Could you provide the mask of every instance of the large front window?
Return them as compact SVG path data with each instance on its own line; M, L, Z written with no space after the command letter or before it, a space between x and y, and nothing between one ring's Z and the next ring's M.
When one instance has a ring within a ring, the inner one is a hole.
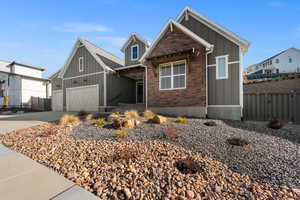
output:
M182 61L180 61L162 64L159 65L160 73L160 90L180 89L186 88L186 61L184 60Z

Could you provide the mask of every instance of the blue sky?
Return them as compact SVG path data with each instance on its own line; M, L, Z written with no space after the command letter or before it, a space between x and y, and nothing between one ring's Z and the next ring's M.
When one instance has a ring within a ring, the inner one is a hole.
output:
M237 0L215 1L185 0L154 0L148 1L120 0L90 0L86 1L78 0L67 1L51 0L11 0L1 2L0 21L0 60L17 61L44 67L46 70L43 77L47 77L61 67L67 58L77 37L82 37L119 56L123 56L119 49L131 33L135 32L152 42L169 18L175 18L185 6L189 6L204 15L251 42L251 46L243 61L245 67L290 47L300 48L300 0L261 0L243 1Z

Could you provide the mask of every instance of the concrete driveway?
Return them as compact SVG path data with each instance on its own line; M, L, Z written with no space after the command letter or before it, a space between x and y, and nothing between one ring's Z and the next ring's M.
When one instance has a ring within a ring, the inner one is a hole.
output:
M9 132L22 129L27 128L34 126L39 125L46 122L56 121L60 119L61 115L62 116L67 113L65 112L37 112L33 113L27 113L15 115L0 115L0 134L8 133Z

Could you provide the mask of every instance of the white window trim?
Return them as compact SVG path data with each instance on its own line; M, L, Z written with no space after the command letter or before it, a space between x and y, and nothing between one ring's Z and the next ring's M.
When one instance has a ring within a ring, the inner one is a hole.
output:
M178 61L165 63L159 64L159 90L175 90L186 89L186 85L187 71L187 64L186 60L180 60ZM173 65L179 63L184 63L185 65L185 74L179 74L173 75ZM177 76L183 76L181 75L185 75L185 87L175 88L174 87L174 77ZM170 77L171 79L171 88L162 89L161 86L161 78L164 77ZM170 65L171 67L171 75L169 75L161 76L161 68L167 65Z
M139 58L139 45L137 44L133 45L131 47L131 60L134 61L138 60ZM135 48L137 48L137 58L133 58L133 48L137 47Z
M221 56L217 56L216 59L216 78L217 80L224 79L228 79L228 55L225 55ZM221 77L218 76L219 72L218 74L218 67L219 69L218 63L218 59L219 59L221 58L225 58L225 76Z
M84 65L83 67L84 63L83 65L84 61L84 58L83 57L79 57L79 72L83 72L84 70ZM80 62L81 64L81 59L82 61L82 66L81 66Z

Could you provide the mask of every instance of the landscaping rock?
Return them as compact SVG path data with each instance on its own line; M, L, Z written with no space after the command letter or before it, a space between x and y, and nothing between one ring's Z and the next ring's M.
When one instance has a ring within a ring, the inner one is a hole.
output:
M123 117L122 118L120 117L116 119L113 122L112 127L119 130L126 129L134 128L135 126L135 121L134 119L130 119Z
M168 123L167 122L167 118L160 115L154 115L156 116L152 118L154 119L151 119L152 122L158 124Z
M119 115L115 114L116 113L112 113L108 116L107 117L106 121L110 123L113 122L119 118Z
M223 159L230 160L237 168L242 166L247 173L251 164L248 159L254 160L259 159L260 165L256 164L253 168L258 168L262 167L260 175L272 180L273 178L297 185L298 181L298 165L295 163L295 169L291 167L293 162L289 162L289 165L279 165L285 173L268 175L278 165L272 154L275 148L271 146L276 140L277 144L284 141L279 139L270 141L272 137L263 138L261 133L242 131L243 136L252 139L251 143L255 143L255 148L259 147L261 140L264 145L261 149L266 149L267 145L272 147L268 156L265 151L260 157L253 153L254 148L229 148L225 138L236 137L241 129L235 129L218 122L217 130L206 127L201 119L189 120L189 124L171 124L179 127L184 134L175 140L169 140L163 137L156 139L169 124L157 125L145 123L131 130L129 139L124 141L107 140L105 131L115 132L115 130L103 127L97 128L90 125L96 131L92 135L103 139L97 141L87 139L89 135L89 128L85 127L80 133L84 133L86 138L79 138L63 126L45 124L35 127L3 135L0 135L0 142L13 140L14 144L11 148L50 168L56 172L68 178L87 190L92 192L104 200L113 199L245 199L298 199L297 190L293 190L289 185L285 187L259 183L244 173L233 172L229 167L201 153L197 153L196 149L210 150L212 156L221 155ZM179 172L173 164L180 160L192 160L200 166L200 170L192 174L184 174ZM117 152L122 152L129 150L136 152L135 158L127 161L120 159L112 159ZM44 137L40 136L42 132L51 127L57 129L57 134ZM265 167L264 159L270 156L275 164ZM289 152L292 146L290 144L285 146L284 151ZM285 163L284 159L276 157L281 163ZM137 141L138 137L142 137L144 141ZM215 147L219 148L217 153L213 151ZM88 125L88 121L78 126ZM293 169L293 177L288 173ZM296 157L292 157L294 162L298 161ZM256 180L264 180L262 177Z

